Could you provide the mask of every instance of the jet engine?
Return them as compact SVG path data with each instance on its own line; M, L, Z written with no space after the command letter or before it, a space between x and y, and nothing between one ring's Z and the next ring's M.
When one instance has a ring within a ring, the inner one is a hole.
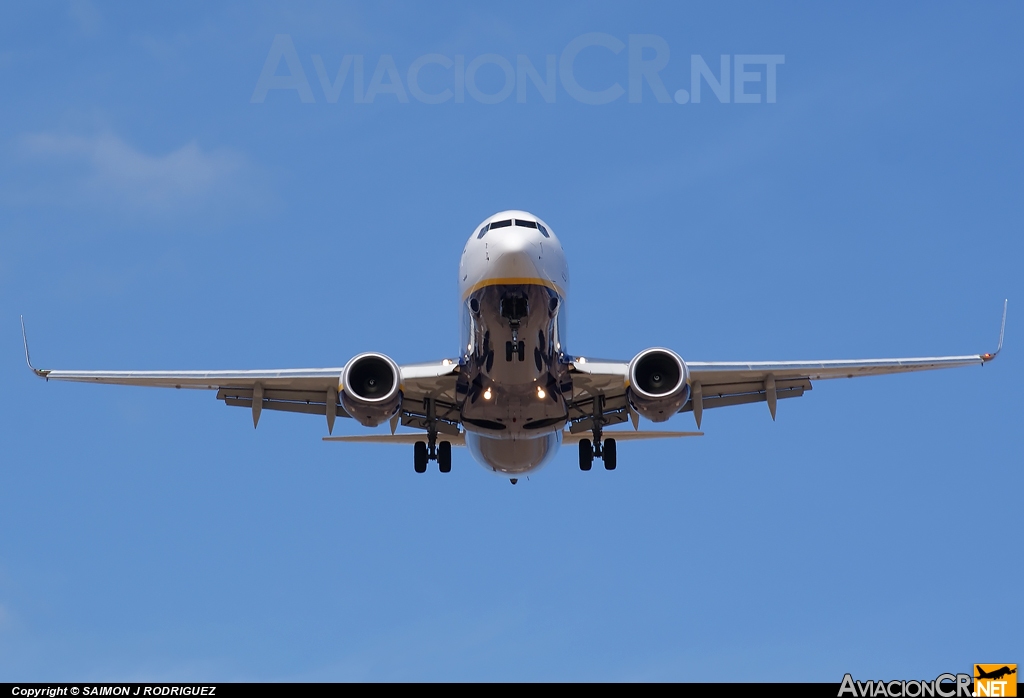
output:
M630 404L641 415L655 422L665 421L678 412L689 398L689 383L688 370L682 358L673 351L662 348L651 348L643 351L633 358L628 368L629 387L627 393Z
M400 390L400 368L389 356L377 353L365 353L352 358L346 365L342 373L342 390L340 395L341 401L347 413L363 425L369 427L375 427L391 419L401 407L402 397Z

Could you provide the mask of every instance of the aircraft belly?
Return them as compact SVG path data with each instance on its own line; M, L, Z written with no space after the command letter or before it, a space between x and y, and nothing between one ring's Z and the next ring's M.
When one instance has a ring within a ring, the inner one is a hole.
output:
M465 366L467 393L462 406L463 424L467 431L475 431L497 439L511 439L516 433L527 437L563 429L568 410L559 388L568 367L560 360L557 316L561 308L560 297L545 286L504 284L479 288L470 296L467 315L470 336ZM514 301L516 312L509 311Z
M488 469L503 475L521 475L537 470L551 460L555 455L561 442L561 432L551 432L537 436L518 434L511 438L493 438L476 433L467 431L466 442L474 458Z

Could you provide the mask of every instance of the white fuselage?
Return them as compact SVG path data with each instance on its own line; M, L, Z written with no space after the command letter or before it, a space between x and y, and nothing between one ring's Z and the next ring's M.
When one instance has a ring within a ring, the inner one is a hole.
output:
M463 251L459 269L462 338L461 351L462 376L459 387L466 441L475 459L493 471L508 474L522 474L540 467L556 454L567 415L565 399L571 392L565 357L565 308L569 282L568 269L563 249L548 225L525 211L505 211L489 217L473 233Z

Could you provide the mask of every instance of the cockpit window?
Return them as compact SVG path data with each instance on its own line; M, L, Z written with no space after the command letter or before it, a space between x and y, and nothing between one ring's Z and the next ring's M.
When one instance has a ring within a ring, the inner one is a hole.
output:
M544 237L548 238L549 234L546 228L538 222L519 219L514 219L514 224L519 227L538 229Z
M511 226L514 222L511 220L505 220L501 221L496 221L489 224L485 224L481 229L480 233L478 234L477 239L481 239L488 231L493 229Z

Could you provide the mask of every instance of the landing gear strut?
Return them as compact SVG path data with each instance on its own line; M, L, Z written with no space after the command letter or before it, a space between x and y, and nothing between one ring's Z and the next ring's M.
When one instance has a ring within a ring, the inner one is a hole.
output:
M425 473L430 459L438 462L439 471L443 473L451 473L451 443L447 441L437 442L438 433L436 426L435 406L432 398L428 398L426 402L427 412L427 442L417 441L414 445L414 470L418 473Z
M583 438L579 443L579 465L582 472L591 470L594 458L597 457L603 459L605 470L615 470L617 463L617 453L616 442L614 438L603 438L603 427L605 420L603 415L604 395L599 395L594 398L593 427L593 440Z
M502 298L500 302L500 310L501 316L507 319L512 333L512 340L506 342L505 353L507 362L512 362L515 358L520 362L525 361L525 343L518 338L518 332L520 328L522 319L529 314L528 300L525 296L517 294L511 294Z

